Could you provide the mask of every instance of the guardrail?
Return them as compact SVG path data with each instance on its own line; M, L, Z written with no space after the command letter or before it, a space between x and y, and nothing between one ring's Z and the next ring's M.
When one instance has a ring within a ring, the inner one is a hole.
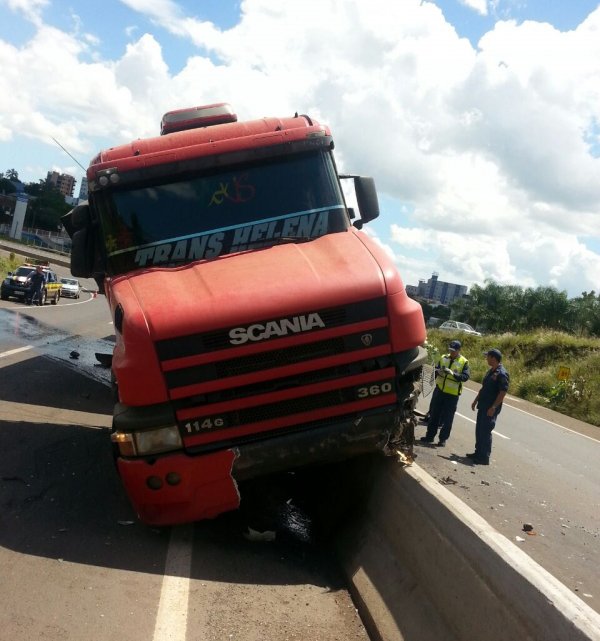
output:
M346 526L340 536L339 555L360 613L372 638L384 641L515 641L600 641L600 616L566 587L417 465L404 468L393 460L379 461L362 471L360 484L372 486L370 496L361 516Z

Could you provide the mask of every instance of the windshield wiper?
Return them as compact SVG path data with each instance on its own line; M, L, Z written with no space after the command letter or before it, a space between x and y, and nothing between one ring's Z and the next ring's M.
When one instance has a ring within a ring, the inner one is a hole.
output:
M289 243L301 243L311 241L321 236L280 236L272 238L268 239L259 239L242 244L247 247L254 246L258 244L266 247L267 246Z

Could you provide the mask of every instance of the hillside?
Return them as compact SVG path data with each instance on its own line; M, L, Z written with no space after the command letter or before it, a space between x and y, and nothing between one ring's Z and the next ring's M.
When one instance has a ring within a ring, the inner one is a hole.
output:
M455 336L436 330L429 330L428 341L432 348L445 353L450 339L459 338L463 345L462 353L469 359L472 380L480 383L488 367L483 352L492 347L498 347L503 354L503 362L510 375L510 394L600 427L600 339L575 336L564 333L542 330L519 334L496 334L479 337L465 335ZM558 380L559 368L569 368L568 380Z

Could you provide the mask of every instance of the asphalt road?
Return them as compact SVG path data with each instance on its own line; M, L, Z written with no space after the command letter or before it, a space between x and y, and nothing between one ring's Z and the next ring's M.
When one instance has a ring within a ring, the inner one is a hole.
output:
M464 455L474 450L475 413L470 406L475 396L477 385L470 383L461 396L451 436L444 449L420 444L416 445L417 463L477 512L509 539L522 546L523 550L572 590L591 607L600 612L600 429L510 396L505 401L494 432L491 463L490 467L473 465ZM430 398L420 400L419 408L425 412L430 402ZM525 523L533 525L533 532L527 533L522 529ZM425 434L426 426L417 428L417 439ZM505 364L510 372L510 363Z
M112 329L105 299L87 294L78 301L60 300L57 306L29 307L14 301L0 301L0 460L0 639L59 641L187 641L284 639L335 641L368 638L339 572L329 553L316 542L310 512L295 506L303 483L280 475L267 487L243 494L243 510L210 521L174 528L149 528L138 522L124 494L113 464L109 438L113 402L107 370L97 363L94 354L112 349ZM276 541L247 540L248 526L268 523Z
M340 639L367 638L332 560L303 532L296 513L288 523L277 523L279 537L274 544L249 542L240 535L247 524L232 516L181 528L156 530L137 523L113 467L107 432L111 421L112 401L108 371L98 364L93 354L112 350L113 330L104 298L87 293L78 301L62 299L57 306L28 307L14 301L0 301L0 561L3 571L0 586L0 638L57 640L184 641L195 639ZM474 447L473 389L465 389L450 440L444 449L416 446L419 464L598 611L600 600L600 494L599 429L509 397L499 418L490 467L473 466L463 455ZM524 522L534 526L532 535L522 531ZM423 399L420 409L425 410L430 399ZM59 275L68 275L68 270L57 267Z

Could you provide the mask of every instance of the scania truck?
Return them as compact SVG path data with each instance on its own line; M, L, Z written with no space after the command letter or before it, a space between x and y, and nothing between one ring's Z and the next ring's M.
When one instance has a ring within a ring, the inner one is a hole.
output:
M118 470L137 516L146 524L165 525L211 518L240 506L239 482L268 474L338 461L373 451L411 458L414 435L414 408L420 390L426 333L421 307L409 297L390 256L360 228L380 214L373 178L337 174L331 130L305 115L240 122L230 104L220 103L165 113L160 136L106 149L93 158L87 171L89 199L62 219L72 238L71 271L74 277L94 278L110 305L116 338L111 366L117 396L111 434ZM353 186L347 199L341 180Z

